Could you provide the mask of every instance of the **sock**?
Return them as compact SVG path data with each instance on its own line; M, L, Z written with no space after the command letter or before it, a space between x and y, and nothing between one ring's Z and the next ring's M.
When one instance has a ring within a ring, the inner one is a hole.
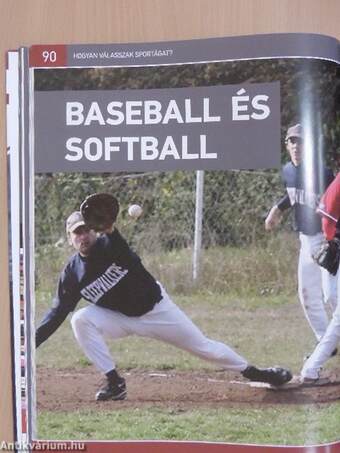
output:
M114 383L118 383L121 379L121 378L116 369L114 369L106 373L108 380Z

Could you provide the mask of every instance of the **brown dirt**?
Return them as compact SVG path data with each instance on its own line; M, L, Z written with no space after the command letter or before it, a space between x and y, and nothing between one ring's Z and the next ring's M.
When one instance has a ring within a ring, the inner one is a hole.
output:
M239 374L222 371L148 371L139 370L123 371L122 375L126 378L128 393L127 400L121 401L95 402L94 397L101 380L100 376L92 367L73 369L63 369L57 370L38 367L37 372L37 398L39 410L60 411L67 411L96 409L109 410L119 407L120 409L138 407L165 407L177 410L184 410L195 407L236 407L242 405L249 405L256 406L282 404L304 404L327 403L340 399L340 384L336 385L308 388L302 388L280 391L261 388L256 388L229 382L233 380L241 380ZM340 368L331 373L340 381Z

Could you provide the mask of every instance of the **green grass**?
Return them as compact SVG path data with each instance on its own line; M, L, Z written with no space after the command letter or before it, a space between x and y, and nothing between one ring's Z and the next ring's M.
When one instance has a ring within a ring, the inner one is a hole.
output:
M145 409L130 409L99 413L94 411L66 413L58 413L44 412L39 415L38 421L40 437L45 439L114 440L144 440L148 439L159 440L190 440L235 443L297 445L310 445L337 440L339 435L340 403L329 406L306 406L294 407L288 406L252 408L203 409L187 411L155 408Z

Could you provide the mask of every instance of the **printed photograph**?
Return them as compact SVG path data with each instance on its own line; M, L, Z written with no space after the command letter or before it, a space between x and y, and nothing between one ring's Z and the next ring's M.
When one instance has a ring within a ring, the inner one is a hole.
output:
M249 150L248 162L227 170L192 168L146 169L96 171L76 160L84 143L73 141L68 149L75 171L41 171L37 161L34 179L34 322L31 327L36 343L33 377L36 387L36 439L119 440L184 440L271 445L313 445L339 440L340 365L338 347L338 265L323 261L325 243L337 243L333 193L339 185L340 143L339 80L336 63L316 59L289 59L233 61L153 67L34 69L34 95L47 92L75 101L75 93L82 92L93 103L96 91L107 91L109 99L114 99L114 91L126 91L132 100L134 90L162 89L203 88L279 83L279 129L274 132L264 122L260 132L240 119L240 143ZM52 112L37 110L40 104L36 103L35 143L53 147L53 137L45 133ZM164 165L175 160L178 146L169 142L162 147ZM69 113L74 122L83 115L82 127L86 128L86 114L75 103ZM249 110L239 110L239 114L264 114L266 105L263 99ZM93 139L86 150L93 164L102 144ZM279 164L275 167L271 156L275 133L279 139ZM250 155L268 156L268 165L255 166ZM180 122L175 107L168 113L174 132ZM101 111L94 108L87 119L101 125ZM205 153L238 154L236 149L207 149ZM137 106L130 116L131 120L147 114ZM188 138L186 154L200 153ZM197 132L204 134L206 123L197 121ZM102 120L120 118L113 111ZM213 118L213 106L204 118Z

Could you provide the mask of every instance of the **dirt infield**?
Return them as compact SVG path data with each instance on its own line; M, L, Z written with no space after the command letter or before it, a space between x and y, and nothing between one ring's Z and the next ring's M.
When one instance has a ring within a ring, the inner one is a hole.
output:
M38 410L61 411L69 411L94 409L111 410L115 408L123 409L125 408L154 406L173 408L178 410L195 407L228 407L244 405L260 406L264 405L329 403L340 399L340 385L333 385L327 386L276 391L262 388L253 388L246 385L234 384L229 381L241 379L239 374L222 371L193 371L187 372L171 370L167 371L133 370L122 372L127 381L128 395L126 401L118 401L96 402L94 396L100 383L100 375L91 367L85 368L56 370L39 367L37 371L37 396ZM340 369L336 369L332 373L339 381Z

